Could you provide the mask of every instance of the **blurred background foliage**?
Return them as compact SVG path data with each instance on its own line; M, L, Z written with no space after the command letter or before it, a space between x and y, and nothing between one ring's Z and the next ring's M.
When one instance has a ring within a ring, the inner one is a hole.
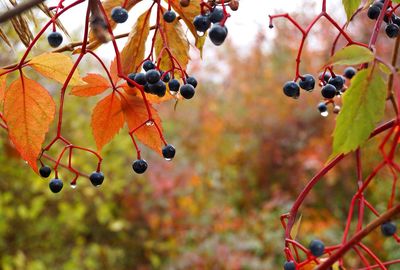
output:
M65 187L59 195L52 194L47 187L48 181L37 177L17 156L3 131L1 134L0 165L0 269L8 270L77 269L113 269L117 270L138 269L281 269L283 262L283 231L278 216L288 211L294 199L314 173L321 168L329 155L334 117L322 118L315 109L320 97L318 93L302 93L300 100L291 100L282 95L281 85L292 77L299 36L287 22L277 21L277 38L265 37L266 29L262 29L247 49L239 48L230 43L215 51L209 46L205 62L195 58L191 71L201 83L195 99L179 103L174 111L174 102L158 106L168 141L176 146L178 152L173 162L168 162L146 149L143 154L150 166L144 176L135 175L130 166L135 157L134 149L126 133L122 132L104 150L103 170L107 178L101 188L93 188L87 179L80 178L77 189L73 190L67 185L71 175L61 172ZM327 244L335 244L341 236L349 202L357 186L353 159L349 157L317 186L302 210L303 216L298 238L306 244L314 237L322 238ZM90 113L97 100L67 96L66 120L63 130L66 137L75 143L87 142L94 146L90 128ZM328 57L327 52L334 37L332 29L322 23L308 43L303 57L302 72L317 75L321 66ZM380 210L384 209L391 183L389 172L383 172L368 197ZM392 241L382 239L378 232L364 240L373 244L373 250L386 259L396 258L400 256ZM76 152L73 161L80 171L90 173L95 167L93 157ZM380 158L373 152L379 138L365 148L366 173ZM371 22L362 19L353 28L367 38ZM82 70L90 71L96 68L88 61ZM311 19L305 13L297 16L304 23ZM2 63L16 61L1 54ZM49 85L57 99L57 85ZM350 257L348 262L356 267L357 263Z

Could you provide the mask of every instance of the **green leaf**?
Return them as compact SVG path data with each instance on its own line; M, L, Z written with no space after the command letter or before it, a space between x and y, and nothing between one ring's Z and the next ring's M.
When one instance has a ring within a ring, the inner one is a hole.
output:
M356 11L360 5L361 4L361 0L342 0L342 3L345 9L346 15L347 15L347 19L349 22L352 16Z
M370 62L374 59L374 55L372 51L365 47L356 45L350 45L336 52L330 59L326 65L355 65Z
M359 71L351 81L351 86L348 88L343 97L343 106L341 112L337 118L336 125L333 135L333 152L331 158L341 153L345 154L356 149L362 145L369 137L376 125L382 118L384 114L386 95L386 85L378 68L374 66L369 68Z

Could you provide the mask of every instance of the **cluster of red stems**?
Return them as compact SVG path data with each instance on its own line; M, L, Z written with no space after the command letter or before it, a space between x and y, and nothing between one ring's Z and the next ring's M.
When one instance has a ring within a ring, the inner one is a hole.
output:
M56 49L52 52L61 52L75 49L79 53L60 90L60 101L58 112L57 133L47 145L43 147L38 159L41 166L39 172L41 176L47 178L54 171L55 176L49 185L52 192L57 193L62 189L63 183L59 178L59 168L64 168L75 175L70 182L71 187L75 188L79 177L84 176L89 178L94 186L98 186L103 183L104 177L101 168L103 159L99 152L85 147L76 145L63 136L62 129L63 125L65 97L68 87L83 58L88 55L96 59L106 74L112 91L112 100L116 95L123 101L130 94L140 96L145 108L146 120L135 126L130 125L128 120L129 133L137 154L137 159L132 166L135 173L144 173L147 168L147 163L141 156L141 151L135 138L136 132L144 128L154 128L164 146L160 151L166 160L171 160L175 155L175 148L166 142L163 133L160 120L154 113L148 94L154 94L161 98L167 94L178 100L182 98L189 99L193 97L197 82L193 77L189 76L185 68L186 63L180 63L179 58L175 51L170 48L167 41L169 33L165 26L166 23L175 23L180 19L184 20L188 27L196 28L196 21L189 21L185 18L178 17L172 8L198 7L199 16L208 20L208 28L211 24L210 19L215 11L213 23L219 27L215 37L222 43L227 34L225 23L230 16L226 9L237 10L239 4L237 0L222 0L214 1L192 0L163 0L155 0L150 2L144 17L149 20L152 12L156 12L156 20L154 25L150 27L152 31L151 46L148 55L134 66L134 70L126 71L123 66L121 56L121 51L118 47L116 40L127 36L126 34L115 36L112 28L117 23L124 23L128 18L128 10L142 0L124 0L121 6L113 7L112 12L107 11L103 3L98 0L77 0L66 6L64 0L60 0L57 5L48 8L53 12L53 16L40 30L31 42L20 60L17 64L4 67L0 73L0 77L15 71L19 72L23 86L24 82L22 70L29 62L28 56L35 45L45 33L50 29L47 40L51 47L56 48L62 44L64 38L57 30L56 21L70 10L79 5L87 2L87 7L83 22L83 37L81 42L71 43L61 48ZM92 154L98 161L96 169L90 176L79 171L72 164L73 154L78 150ZM94 50L100 45L111 41L115 58L108 69L104 61ZM47 153L57 143L63 143L63 149L55 159ZM8 131L7 120L4 114L0 113L1 127ZM162 71L160 65L165 57L170 64L170 69ZM42 160L44 158L54 163L51 167L45 164ZM157 48L157 37L161 37L162 48ZM67 157L67 164L62 164L62 159ZM120 79L122 83L117 84ZM143 67L144 72L140 73Z
M380 125L370 134L370 138L380 135L384 135L378 150L382 158L379 164L367 175L363 175L362 151L359 147L353 154L340 154L327 163L308 183L296 199L289 213L281 215L281 222L285 231L285 246L284 251L287 260L284 265L284 270L307 269L346 269L346 262L345 255L351 250L359 259L358 270L377 269L387 269L400 263L400 259L389 261L382 261L372 249L361 241L374 230L379 227L385 237L391 237L400 244L400 238L396 233L396 225L393 220L400 212L400 203L396 202L396 194L398 174L400 170L400 166L395 160L396 149L400 138L400 117L398 105L400 101L400 88L398 75L396 69L397 53L400 42L397 38L391 64L376 56L376 61L382 63L390 69L392 73L389 77L389 87L394 89L394 93L391 97L395 115L393 119ZM351 155L356 159L357 189L349 204L348 215L344 225L344 230L341 242L328 246L318 239L314 239L308 246L303 245L292 236L292 231L298 225L296 221L299 215L299 210L316 184L321 182L325 176L343 160ZM323 17L339 32L334 40L330 54L335 54L338 41L342 36L346 41L348 45L359 45L374 51L380 33L380 29L385 21L391 26L397 18L395 12L400 5L388 0L377 1L368 8L362 7L355 12L350 21L357 15L364 14L372 19L377 19L368 44L361 43L354 40L346 31L349 22L341 26L326 10L326 0L322 0L322 11L304 28L289 14L270 15L270 28L273 28L273 20L280 18L288 20L302 35L296 60L296 68L295 77L292 83L296 84L297 80L305 82L305 77L300 74L300 64L305 42L311 30ZM364 196L366 191L371 188L371 184L376 178L377 174L387 168L391 173L393 182L387 204L387 211L381 214ZM333 78L341 75L335 75L334 66L326 66L319 78L319 83L322 87L327 84L325 74L329 72ZM376 216L375 220L367 225L364 224L367 211ZM333 99L338 95L334 95L329 98L325 98L323 104L335 104ZM371 7L375 8L379 5L378 13L371 18ZM386 29L386 33L389 38L397 37L398 33L394 36L390 29ZM358 66L358 71L367 67L366 63ZM321 105L317 106L322 115ZM381 10L386 10L387 12L379 12Z

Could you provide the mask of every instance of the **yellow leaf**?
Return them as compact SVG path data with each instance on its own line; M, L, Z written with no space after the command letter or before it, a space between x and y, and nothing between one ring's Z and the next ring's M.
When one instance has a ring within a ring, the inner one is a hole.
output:
M128 74L135 71L137 66L141 63L144 57L145 51L145 45L150 29L149 25L150 13L146 11L146 12L141 15L136 22L131 31L128 37L127 43L121 52L121 59L122 69L123 73Z
M72 58L60 53L45 53L31 59L28 64L30 66L42 75L48 78L56 81L62 84L65 82L73 66ZM69 82L70 87L71 86L86 84L82 81L77 68L74 73Z

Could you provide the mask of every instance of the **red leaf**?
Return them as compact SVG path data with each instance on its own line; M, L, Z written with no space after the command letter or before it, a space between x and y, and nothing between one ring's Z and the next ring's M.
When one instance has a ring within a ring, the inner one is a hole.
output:
M88 74L87 76L82 79L87 83L85 85L77 86L73 87L71 91L71 95L80 96L82 97L93 96L103 93L103 92L111 87L107 79L98 74Z
M92 129L96 144L99 151L117 134L124 124L124 115L122 111L121 104L119 99L114 92L100 101L98 103L94 109L92 115Z
M4 115L7 122L10 138L23 159L27 161L34 171L38 172L37 163L37 159L41 151L41 148L50 125L54 118L56 106L52 98L45 88L35 81L23 76L14 81L8 88L5 94L4 107Z

